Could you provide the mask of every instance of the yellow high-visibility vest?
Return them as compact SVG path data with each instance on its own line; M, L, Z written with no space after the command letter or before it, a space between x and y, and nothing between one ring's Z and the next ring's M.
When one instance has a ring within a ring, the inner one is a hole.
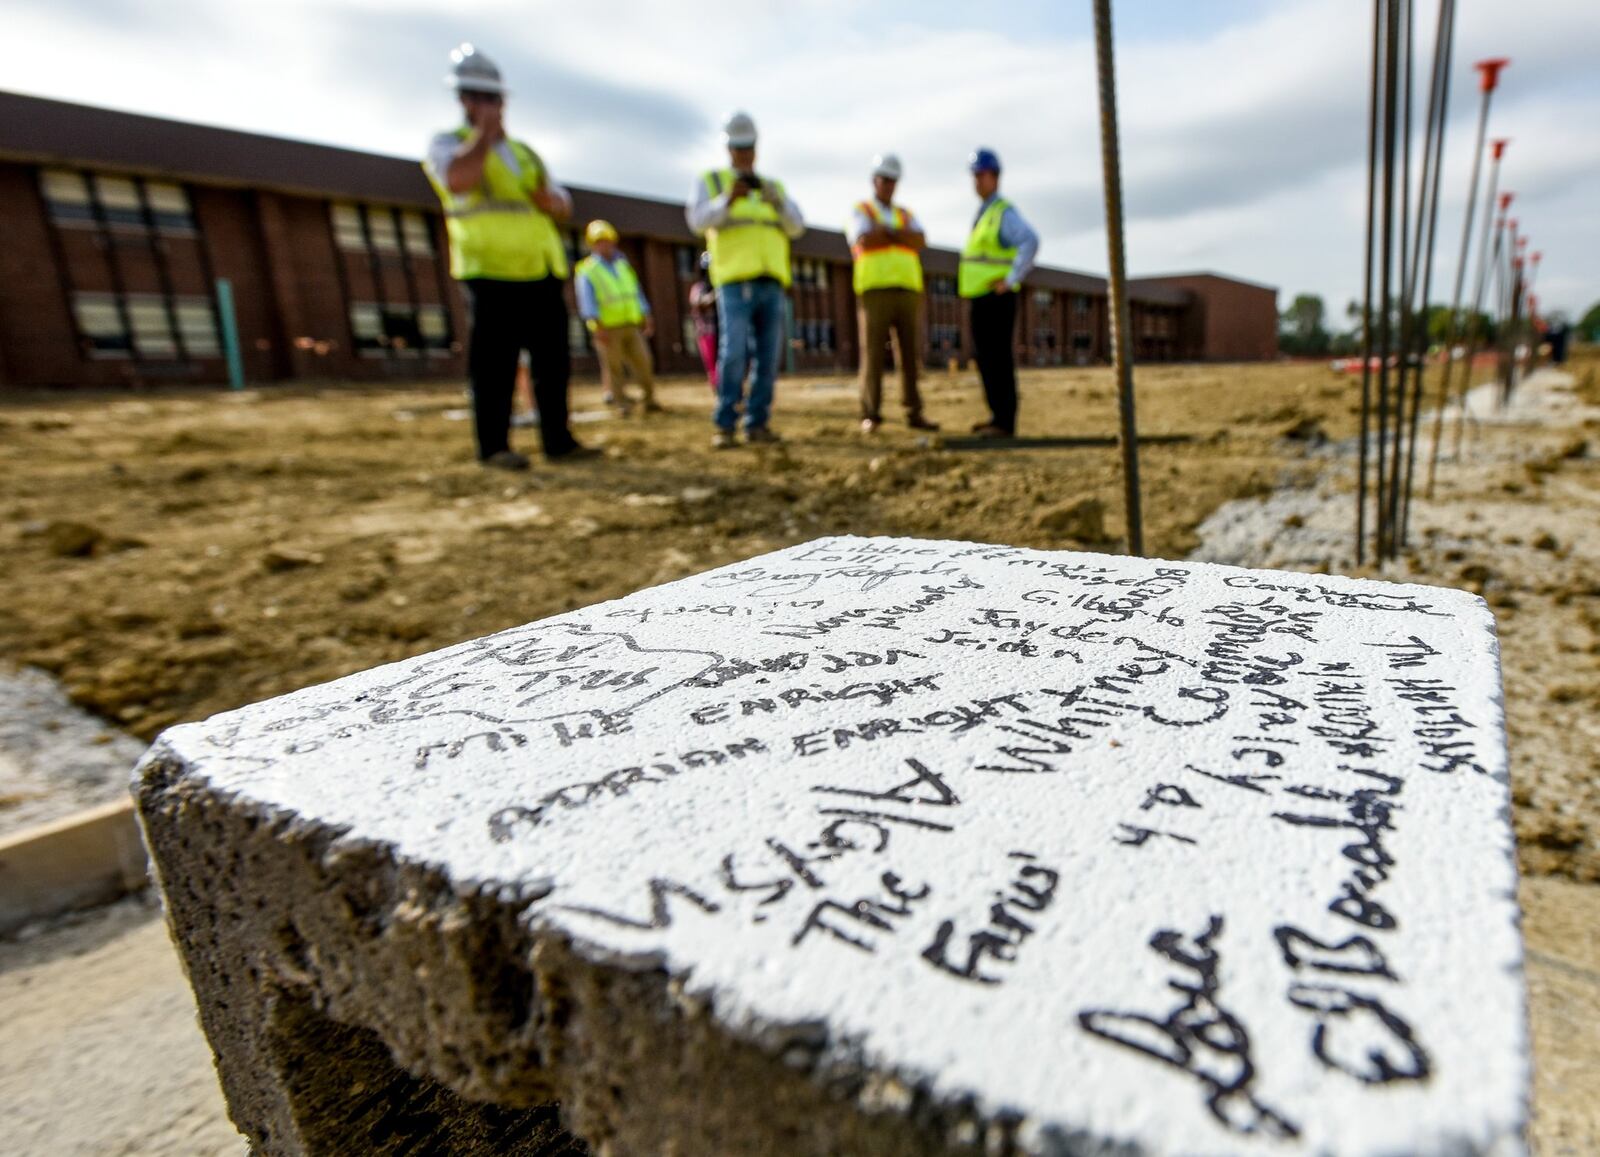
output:
M496 145L486 154L482 179L474 188L459 194L449 191L444 173L434 173L429 165L423 165L444 209L450 252L450 274L457 279L482 278L525 282L547 277L566 278L569 264L561 235L554 221L528 199L532 193L546 184L546 172L538 155L521 141L509 141L520 171L515 171L503 160ZM471 130L466 125L454 131L456 138L464 141Z
M597 321L599 326L606 329L642 324L644 314L640 299L640 286L635 271L625 257L619 254L610 266L593 254L585 258L576 266L576 276L586 279L594 290L599 314Z
M778 209L761 197L759 191L752 191L729 205L729 220L724 225L708 229L705 235L707 250L710 254L710 278L714 286L750 280L765 276L776 278L786 288L791 283L790 242L782 227ZM702 176L709 195L716 198L733 184L737 177L732 168L707 172ZM781 200L785 196L782 184L769 178L762 178Z
M1010 203L997 197L984 211L975 223L963 250L958 267L958 293L965 298L977 298L991 292L995 284L1006 278L1015 260L1017 249L1004 247L1000 241L1001 220Z
M856 294L875 289L905 289L919 292L923 291L923 271L919 253L908 247L893 244L879 249L865 249L858 243L852 250L854 258L853 285ZM909 220L907 211L899 207L890 207L886 218L874 201L862 201L858 208L878 225L895 230L904 230Z

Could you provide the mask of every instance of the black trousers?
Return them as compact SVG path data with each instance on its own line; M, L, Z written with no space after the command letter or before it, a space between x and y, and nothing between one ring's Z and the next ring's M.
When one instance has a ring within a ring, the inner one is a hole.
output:
M548 456L560 456L577 446L568 426L568 387L570 372L568 317L561 278L548 277L533 281L466 280L471 318L468 358L479 458L483 459L509 448L510 419L520 351L528 350L535 401L540 414L543 451Z
M992 424L1010 433L1015 433L1018 400L1014 356L1014 335L1017 311L1018 292L987 294L970 300L970 322L977 364L991 415Z

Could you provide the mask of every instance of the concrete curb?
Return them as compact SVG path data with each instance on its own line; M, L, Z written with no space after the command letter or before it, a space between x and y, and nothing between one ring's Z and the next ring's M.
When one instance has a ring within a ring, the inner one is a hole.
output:
M131 799L90 809L0 839L0 936L9 935L28 922L108 902L146 885L150 878L148 860Z

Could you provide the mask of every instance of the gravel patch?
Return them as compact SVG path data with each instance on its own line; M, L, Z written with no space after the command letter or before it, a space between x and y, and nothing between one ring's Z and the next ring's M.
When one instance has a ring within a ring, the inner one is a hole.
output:
M0 837L98 805L127 798L130 772L146 744L75 706L47 674L33 669L11 670L0 668Z

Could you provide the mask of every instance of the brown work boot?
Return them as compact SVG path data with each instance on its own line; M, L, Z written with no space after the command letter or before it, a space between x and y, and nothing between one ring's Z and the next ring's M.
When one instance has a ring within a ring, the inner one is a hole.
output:
M714 450L721 450L733 448L736 444L734 432L730 430L719 429L713 434L711 445Z
M750 444L770 444L777 443L782 440L778 434L766 426L748 428L745 432L745 441Z
M981 438L989 439L1014 438L1014 432L992 424L987 424L974 429L974 433Z
M935 432L940 431L940 425L928 419L922 415L918 414L907 418L907 427L911 429Z
M876 434L881 424L879 419L867 417L862 419L860 423L860 431L862 435L867 436Z

